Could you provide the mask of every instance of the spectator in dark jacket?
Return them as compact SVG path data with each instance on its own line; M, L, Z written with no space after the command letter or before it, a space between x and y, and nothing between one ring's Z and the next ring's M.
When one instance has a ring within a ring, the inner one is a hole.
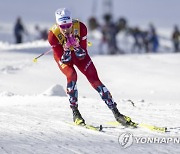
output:
M180 40L180 32L177 26L175 26L174 29L174 31L172 35L172 39L174 47L174 51L177 52L179 52L180 50L179 46Z
M14 29L14 34L16 41L16 43L22 43L23 32L24 34L25 32L25 30L20 17L18 17L15 24Z
M156 30L154 26L155 25L150 24L149 38L149 42L151 46L151 50L154 52L157 52L159 47L159 38L156 32Z
M105 14L103 18L104 18L105 23L102 27L102 34L103 36L101 44L102 46L102 43L107 43L108 49L108 54L114 54L121 53L121 52L118 47L116 39L116 37L118 33L118 28L114 22L112 22L112 18L111 14Z

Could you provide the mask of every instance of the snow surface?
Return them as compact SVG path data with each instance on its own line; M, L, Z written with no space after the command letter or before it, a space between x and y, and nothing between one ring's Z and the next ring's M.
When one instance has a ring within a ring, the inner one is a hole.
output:
M30 0L32 1L18 0L15 4L13 0L0 1L0 4L0 75L0 154L95 154L99 153L108 154L132 154L136 153L149 154L178 154L180 150L179 144L133 144L130 148L124 149L120 146L118 141L119 135L125 132L129 132L138 137L180 137L180 132L172 132L165 134L154 132L144 129L132 129L112 128L106 122L115 120L111 112L100 98L96 91L92 88L84 76L78 70L79 108L84 118L88 124L98 125L103 124L105 132L97 132L73 126L69 124L72 120L72 114L69 105L68 98L65 93L66 89L66 78L59 70L55 62L51 53L39 59L37 63L33 63L33 58L50 49L49 45L47 41L33 41L35 36L34 25L39 24L41 28L49 28L54 22L54 11L60 7L67 7L72 10L74 17L78 18L87 23L87 18L93 14L101 21L103 10L101 6L103 0L99 0L96 4L96 10L93 10L93 5L96 1L90 1L78 0L84 6L79 10L79 5L72 0L66 1L40 1ZM109 89L118 105L119 110L124 114L129 116L135 121L165 127L180 127L180 73L179 69L180 63L180 54L173 54L168 51L172 46L171 41L166 39L161 40L160 54L130 54L110 56L104 55L97 55L100 36L99 32L93 32L87 37L94 45L89 50L101 80ZM114 20L122 16L127 17L131 26L139 24L143 27L147 27L148 23L152 21L156 25L161 27L157 32L168 39L171 35L172 27L175 23L179 24L178 15L179 0L168 1L170 0L153 1L139 0L139 2L114 0ZM15 41L12 32L13 24L18 15L21 15L24 23L31 35L23 37L25 43L18 45L11 44ZM131 48L132 38L124 39L123 33L118 38L118 45L128 52ZM134 101L134 107L129 100Z
M27 44L18 45L6 50L1 47L0 54L0 143L0 154L58 154L65 153L69 154L102 153L107 154L111 153L115 154L122 153L126 153L130 154L139 153L178 154L180 150L179 144L133 144L130 148L124 149L119 145L118 140L119 135L127 131L133 133L134 136L173 137L171 136L180 137L180 133L171 133L165 134L154 132L144 129L139 129L135 130L131 129L111 128L106 122L115 120L111 112L100 98L96 91L92 88L84 76L78 71L79 108L87 123L96 125L103 124L105 132L97 132L73 126L67 123L72 122L72 114L69 105L68 98L65 93L66 83L66 78L59 70L51 54L41 57L37 63L32 63L32 59L49 48L45 42L40 42L38 47L29 44L29 49ZM134 121L157 125L158 126L179 127L180 121L180 107L179 103L180 97L180 73L179 69L180 63L180 54L164 53L159 54L132 54L111 56L103 55L93 55L92 59L97 68L100 77L102 81L109 89L118 105L119 110L123 113L131 117ZM129 99L134 101L135 107L130 103Z

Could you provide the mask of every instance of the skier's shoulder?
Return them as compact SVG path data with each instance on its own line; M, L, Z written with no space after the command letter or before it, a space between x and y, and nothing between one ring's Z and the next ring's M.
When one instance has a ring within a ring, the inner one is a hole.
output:
M76 28L78 32L79 30L80 37L83 37L87 35L87 28L85 24L77 19L73 19L73 26L76 31Z
M59 29L57 24L53 24L49 29L48 36L48 40L51 45L56 45L58 42L58 40L56 36L60 33Z
M87 29L86 25L81 21L77 19L73 19L73 24L79 24L81 30L82 29Z
M56 31L58 29L58 25L56 23L52 25L49 29L49 31Z
M48 38L50 35L50 38L54 38L53 37L57 38L57 37L61 39L62 34L61 33L59 27L57 23L55 23L55 24L51 26L48 33Z

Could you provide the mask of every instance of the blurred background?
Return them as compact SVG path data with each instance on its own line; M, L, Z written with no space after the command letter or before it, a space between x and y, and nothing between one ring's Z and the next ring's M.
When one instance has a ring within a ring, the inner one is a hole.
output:
M49 0L45 1L41 0L20 0L16 1L10 0L0 1L0 49L7 48L11 45L38 41L41 46L48 46L47 37L48 30L55 22L55 18L54 13L58 8L65 7L71 10L73 18L79 19L87 25L88 29L88 40L94 44L90 49L91 53L100 54L123 54L128 53L171 52L179 52L179 46L180 34L179 30L180 20L180 14L179 10L180 2L179 0L161 0L155 1L139 0L135 1L133 0L55 0L51 1Z

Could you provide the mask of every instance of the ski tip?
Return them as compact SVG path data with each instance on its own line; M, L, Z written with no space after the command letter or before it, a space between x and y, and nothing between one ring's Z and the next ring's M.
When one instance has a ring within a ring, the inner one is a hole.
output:
M152 125L146 124L142 124L142 123L137 126L139 126L143 128L146 128L152 131L163 132L167 132L167 127L159 127Z

